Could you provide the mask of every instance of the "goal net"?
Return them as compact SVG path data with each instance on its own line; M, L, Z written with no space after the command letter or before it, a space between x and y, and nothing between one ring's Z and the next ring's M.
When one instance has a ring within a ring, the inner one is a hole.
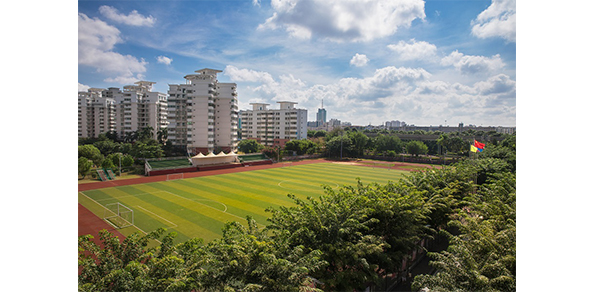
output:
M185 178L184 177L183 173L174 173L172 174L167 174L166 181L181 179Z
M106 205L106 210L105 208L104 220L117 228L123 228L134 225L134 214L133 210L118 202Z

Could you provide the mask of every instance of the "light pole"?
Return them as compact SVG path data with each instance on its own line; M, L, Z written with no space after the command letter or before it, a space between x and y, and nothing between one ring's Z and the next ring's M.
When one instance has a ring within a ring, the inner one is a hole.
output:
M119 176L121 176L122 170L122 158L123 154L121 153L120 152L119 167Z

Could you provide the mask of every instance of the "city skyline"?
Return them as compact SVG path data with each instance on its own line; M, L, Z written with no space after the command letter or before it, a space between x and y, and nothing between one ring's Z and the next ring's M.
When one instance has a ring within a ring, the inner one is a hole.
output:
M318 0L293 0L289 1L182 1L167 2L147 1L78 1L78 73L79 91L92 87L117 87L143 80L156 82L154 91L167 92L170 84L182 84L184 75L201 68L217 68L223 72L218 75L218 81L236 83L240 110L255 102L273 103L283 100L291 100L308 109L308 120L313 121L323 98L329 116L356 125L378 125L390 120L401 120L414 125L469 124L489 126L516 126L516 76L515 1L363 1L359 2L335 1L333 5Z

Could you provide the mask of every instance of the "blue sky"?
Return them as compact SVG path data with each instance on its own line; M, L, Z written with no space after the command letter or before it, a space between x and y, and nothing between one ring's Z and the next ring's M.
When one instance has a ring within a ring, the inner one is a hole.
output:
M516 0L433 1L409 0L394 1L384 0L353 1L301 0L277 1L236 0L232 1L78 1L78 75L79 91L91 87L121 87L139 80L156 81L155 91L167 92L168 84L184 84L183 76L203 68L224 70L218 77L219 81L237 83L240 109L250 109L250 102L266 102L277 108L276 101L286 100L298 102L298 107L307 109L312 121L323 99L328 116L357 125L377 125L390 120L399 120L416 125L465 124L507 126L516 126Z

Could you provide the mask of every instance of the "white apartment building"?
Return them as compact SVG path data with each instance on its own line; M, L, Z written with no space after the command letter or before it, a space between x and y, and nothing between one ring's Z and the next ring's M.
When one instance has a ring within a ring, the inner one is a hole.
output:
M233 150L237 145L238 102L237 100L236 83L219 83L216 76L222 70L206 69L194 71L198 74L190 74L185 76L186 84L170 84L168 94L168 117L169 123L168 138L174 145L186 147L192 153L202 153L206 154L216 149L220 149L226 152Z
M123 91L115 87L111 87L107 89L91 88L86 92L79 92L79 122L78 127L79 137L98 137L100 133L105 133L109 131L116 131L119 138L123 138L130 132L134 132L148 126L152 127L155 134L162 128L167 127L169 123L167 119L167 95L164 93L152 92L152 86L156 82L140 81L132 85L123 86Z
M115 101L114 99L103 96L104 89L98 88L90 88L85 92L78 92L78 137L97 138L100 134L115 130Z
M280 109L267 109L268 104L262 103L251 103L252 110L241 111L242 139L255 139L265 146L284 146L286 142L295 139L307 139L307 109L298 109L294 107L297 102L279 101Z
M155 82L143 81L139 81L132 85L125 85L122 92L117 88L110 88L104 92L108 97L112 97L116 102L116 113L117 119L116 130L119 137L123 138L129 133L147 127L152 127L155 135L160 129L168 127L169 123L167 116L168 114L167 94L158 92L152 92L152 87Z

